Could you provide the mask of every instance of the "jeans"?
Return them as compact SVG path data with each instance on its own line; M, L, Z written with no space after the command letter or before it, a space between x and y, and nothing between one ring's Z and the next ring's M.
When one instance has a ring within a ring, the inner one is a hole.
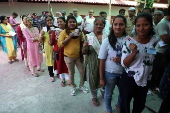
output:
M113 91L115 87L115 86L117 83L119 77L117 76L121 76L120 75L112 73L110 73L105 71L105 84L106 82L105 91L104 98L107 111L108 112L112 112L111 100L112 100Z

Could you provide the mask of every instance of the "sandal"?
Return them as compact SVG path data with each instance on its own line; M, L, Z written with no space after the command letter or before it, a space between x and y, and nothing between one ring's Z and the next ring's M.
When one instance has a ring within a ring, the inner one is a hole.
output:
M99 106L99 102L98 102L97 98L92 98L92 104L95 106Z
M54 77L50 77L50 81L53 82L55 81Z
M62 87L65 87L65 81L62 81L61 84Z
M37 69L37 71L43 72L45 71L41 69Z
M35 73L32 73L33 76L38 77L39 75Z
M19 59L15 59L14 62L19 62Z
M10 64L12 64L12 61L7 62Z

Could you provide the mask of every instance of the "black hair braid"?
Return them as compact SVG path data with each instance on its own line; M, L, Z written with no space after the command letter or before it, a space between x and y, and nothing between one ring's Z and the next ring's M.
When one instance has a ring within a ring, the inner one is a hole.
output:
M113 49L116 50L116 45L115 47L117 40L117 39L115 35L113 29L108 37L109 41L109 42Z

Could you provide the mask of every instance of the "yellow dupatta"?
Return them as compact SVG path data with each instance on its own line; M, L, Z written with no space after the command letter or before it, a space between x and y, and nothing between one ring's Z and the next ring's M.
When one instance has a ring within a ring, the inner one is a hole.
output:
M14 47L13 40L12 38L6 37L5 37L6 43L6 47L8 51L7 50L8 57L16 57L16 51ZM2 27L6 32L5 36L6 34L7 35L11 30L12 32L12 28L10 24L8 22L7 25L1 24L0 24Z

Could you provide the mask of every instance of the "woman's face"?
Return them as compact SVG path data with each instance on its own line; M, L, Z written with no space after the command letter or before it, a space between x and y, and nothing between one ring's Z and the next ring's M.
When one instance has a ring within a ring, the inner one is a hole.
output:
M142 17L141 17L137 19L136 24L136 31L139 37L140 36L145 36L150 34L148 33L150 33L152 29L152 25L151 24L146 18Z
M3 21L2 22L2 23L7 24L8 22L8 20L6 16Z
M113 23L112 29L114 30L114 34L117 35L115 34L119 35L123 35L123 33L125 30L126 26L124 20L121 18L116 18Z
M23 21L24 25L27 25L27 17L24 17L22 21Z
M29 19L27 19L27 27L30 27L28 28L32 27L32 25L33 21Z
M75 29L76 27L76 21L73 19L69 19L68 22L68 27L71 29Z
M47 17L46 20L47 25L49 26L53 26L54 21L51 17Z
M94 24L94 31L97 32L102 32L102 31L104 28L104 24L102 20L100 19L96 20L96 22Z
M61 28L65 28L65 22L61 19L57 19L58 27Z

